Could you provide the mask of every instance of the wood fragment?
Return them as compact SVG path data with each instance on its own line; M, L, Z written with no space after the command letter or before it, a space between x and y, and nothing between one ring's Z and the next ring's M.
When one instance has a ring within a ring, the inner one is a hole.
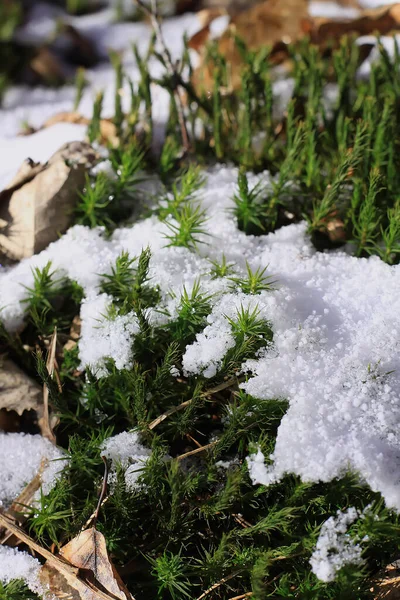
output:
M176 456L176 460L180 461L190 456L195 455L208 450L215 446L218 442L218 440L216 440L206 445L187 452L177 457Z
M211 586L200 595L196 600L201 600L211 593L216 589L231 579L235 577L240 574L240 571L235 571L235 572L223 578Z

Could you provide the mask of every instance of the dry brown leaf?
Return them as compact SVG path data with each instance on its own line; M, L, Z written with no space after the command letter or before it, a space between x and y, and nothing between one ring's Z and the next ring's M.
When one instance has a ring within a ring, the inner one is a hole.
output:
M78 568L73 566L64 559L54 555L36 542L14 523L12 519L4 514L0 513L0 525L6 529L29 547L33 551L46 559L46 563L42 568L39 575L43 585L48 589L48 593L44 597L45 599L54 600L54 597L64 600L116 600L116 598L123 598L123 600L135 600L127 591L126 596L116 596L105 589L100 589L95 582L84 578L87 573L80 573Z
M86 169L95 163L96 155L89 144L81 142L72 142L65 145L51 157L49 161L39 169L39 164L31 168L36 172L30 180L30 175L25 175L28 179L26 183L21 183L22 174L17 188L14 181L0 197L0 222L6 227L0 231L0 245L2 252L12 259L17 260L30 256L42 250L68 228L72 217L72 210L75 204L78 192L84 188ZM26 164L22 167L26 170Z
M266 45L275 46L282 43L287 44L295 41L304 36L304 23L308 21L308 0L268 0L243 11L232 17L228 28L219 39L218 48L222 55L225 56L231 67L231 86L234 90L241 86L241 57L235 42L235 37L239 36L250 49L256 49ZM199 66L193 76L193 83L197 89L209 93L212 89L212 65L208 64ZM205 42L208 37L206 28L197 34L197 41L191 42L192 47L200 48L199 37Z
M94 582L107 590L108 592L121 600L127 600L132 598L109 559L103 534L95 529L95 527L91 527L81 533L67 544L61 548L60 552L61 556L74 566L80 569L88 570L94 575Z
M23 372L15 363L8 359L0 357L0 409L4 409L8 411L15 411L20 417L24 411L33 410L40 413L42 407L42 392L40 386Z
M51 85L60 85L66 82L66 75L62 66L59 60L53 52L48 47L44 46L39 48L35 55L29 63L29 68L39 80Z
M39 420L39 424L43 437L47 438L51 443L56 444L56 438L54 434L54 428L58 423L58 419L50 414L48 401L49 397L49 389L45 383L43 386L43 407L42 416ZM57 339L57 329L55 328L52 336L50 342L46 364L46 368L51 378L55 371Z
M26 506L31 506L35 493L39 490L42 484L42 476L44 471L48 465L48 458L42 458L39 470L32 480L28 483L21 493L12 503L10 507L6 512L7 516L16 521L21 525L23 523L27 520L28 516L27 514L22 514L21 507ZM18 538L11 532L1 527L0 528L0 544L5 544L7 541L7 545L13 547L18 544Z
M377 33L384 35L394 31L400 28L400 4L385 6L374 9L362 11L360 17L352 20L331 20L324 18L315 18L309 21L309 33L312 41L317 44L324 45L328 39L337 39L344 35L355 34L362 36Z
M347 34L366 35L376 33L384 35L400 29L400 3L369 10L360 11L360 16L355 19L310 18L308 11L308 0L267 0L233 16L227 29L218 39L218 49L231 66L231 76L230 89L240 89L242 60L235 43L235 37L239 36L251 50L255 50L267 45L272 47L271 61L278 64L287 57L287 44L295 42L308 35L312 42L324 47L329 39L339 41L340 37ZM205 64L204 46L209 37L210 23L209 22L190 40L189 45L199 53L203 62L195 71L193 77L193 84L198 91L209 94L213 87L212 63ZM343 0L344 5L353 5L357 0Z

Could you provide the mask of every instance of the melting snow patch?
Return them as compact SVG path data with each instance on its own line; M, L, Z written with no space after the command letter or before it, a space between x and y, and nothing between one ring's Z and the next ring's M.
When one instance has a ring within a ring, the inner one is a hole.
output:
M389 506L400 509L400 343L398 317L400 313L400 266L387 266L379 258L359 259L340 251L319 254L312 246L303 223L284 227L274 233L258 237L247 236L239 230L232 210L238 170L221 166L211 170L198 202L207 213L205 244L200 242L198 254L184 248L166 247L166 226L154 216L129 227L117 229L111 239L106 239L100 229L91 230L78 225L43 252L0 274L0 317L11 331L22 323L25 308L26 286L32 286L32 266L44 266L49 259L60 274L77 281L85 290L85 300L82 306L82 337L79 344L82 367L89 364L99 377L105 375L106 359L111 358L119 368L130 366L132 359L132 340L138 329L133 313L110 321L106 313L111 299L99 291L100 273L109 273L118 255L125 249L134 258L149 244L152 254L150 269L151 284L159 287L161 302L149 315L152 322L162 324L175 317L183 287L190 293L195 281L200 277L202 293L211 295L211 310L206 327L186 350L183 360L185 372L213 377L234 340L225 315L232 317L240 306L257 307L261 318L268 320L273 331L273 343L265 347L256 359L247 361L241 368L253 374L242 387L255 398L283 398L288 400L289 408L280 425L271 464L258 469L260 481L266 484L277 481L287 473L295 473L307 481L329 481L352 468L375 490L381 492ZM222 254L235 266L236 276L245 276L246 260L252 269L268 267L267 273L277 281L274 291L263 291L260 295L247 296L227 279L212 279L210 260L221 260ZM261 179L268 186L269 173L248 176L250 187Z
M42 564L35 558L30 555L26 552L20 551L15 548L0 545L0 580L4 585L13 580L23 580L27 585L31 591L40 594L44 592L39 580L39 572Z
M352 506L345 512L337 511L337 517L331 517L323 523L315 549L310 559L312 570L317 577L324 582L330 582L334 580L338 571L347 564L361 565L364 562L361 556L362 550L361 546L354 541L347 532L348 528L361 514Z
M43 494L48 494L55 484L65 465L64 454L47 440L39 435L31 435L20 433L0 433L0 507L7 507L16 498L38 473L42 472L41 478ZM43 469L42 460L46 461Z
M111 460L112 464L112 468L109 477L109 483L111 486L116 483L117 472L117 468L120 467L125 471L125 483L128 491L133 491L138 484L138 480L145 464L151 455L151 450L143 446L139 441L139 435L135 432L124 432L105 440L101 449L102 455Z

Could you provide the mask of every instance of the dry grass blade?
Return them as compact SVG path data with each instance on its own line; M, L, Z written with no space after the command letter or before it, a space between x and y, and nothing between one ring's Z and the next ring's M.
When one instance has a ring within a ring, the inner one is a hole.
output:
M208 450L215 446L218 442L218 440L216 440L206 445L187 452L177 457L177 460L180 461L190 456L195 455Z
M148 427L151 431L153 429L166 419L173 414L182 410L188 406L192 403L193 399L189 399L176 406L172 407L151 422ZM238 378L232 378L227 381L207 390L200 395L203 397L207 397L224 390L234 385L238 382Z
M181 410L182 410L189 405L192 401L192 399L191 399L184 402L183 402L177 406L173 407L162 414L151 422L148 427L151 431L153 429L171 415Z
M40 425L43 437L45 437L54 444L56 444L56 438L53 431L50 420L49 407L48 398L49 400L49 389L45 383L43 386L43 415L40 421ZM46 367L50 377L53 377L55 369L56 357L57 333L57 329L55 326L50 342L46 364Z
M211 586L200 595L196 600L201 600L210 594L216 589L231 579L232 579L237 576L240 572L241 571L237 571L223 578L222 579Z
M28 518L20 512L22 506L30 506L33 499L34 495L39 489L42 483L42 476L44 471L48 465L48 459L42 458L40 467L38 472L30 482L26 486L19 496L15 499L7 511L7 515L21 524ZM7 542L8 547L17 545L18 541L15 535L9 531L0 529L0 544L4 544Z

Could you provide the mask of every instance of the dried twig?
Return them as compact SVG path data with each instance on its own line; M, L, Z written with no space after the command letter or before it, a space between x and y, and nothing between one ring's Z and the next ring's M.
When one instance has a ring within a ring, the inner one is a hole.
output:
M200 453L209 449L215 446L218 442L218 440L216 440L204 446L195 449L185 453L177 457L177 460L181 461L182 460L190 456Z
M237 576L241 572L239 571L235 571L235 572L223 578L222 579L211 586L200 595L196 600L201 600L223 584Z
M253 592L250 591L240 595L231 598L228 600L243 600L241 599L247 598L253 596Z
M142 9L149 18L158 43L161 48L161 55L165 64L165 66L171 79L175 83L174 92L176 102L177 112L181 132L183 147L185 154L190 153L191 147L184 112L184 104L179 85L181 77L172 61L170 53L166 45L159 20L157 15L156 4L153 0L151 9L141 0L134 0L138 6Z
M152 421L149 425L149 429L151 430L153 429L168 417L176 412L177 412L183 409L191 403L193 399L190 399L166 411L158 417Z
M152 430L167 418L171 415L182 410L188 406L193 402L193 398L192 398L174 407L172 407L155 419L148 425L149 429ZM238 381L237 378L233 378L220 384L219 385L209 389L202 393L201 396L204 397L210 396L229 387L230 387Z

